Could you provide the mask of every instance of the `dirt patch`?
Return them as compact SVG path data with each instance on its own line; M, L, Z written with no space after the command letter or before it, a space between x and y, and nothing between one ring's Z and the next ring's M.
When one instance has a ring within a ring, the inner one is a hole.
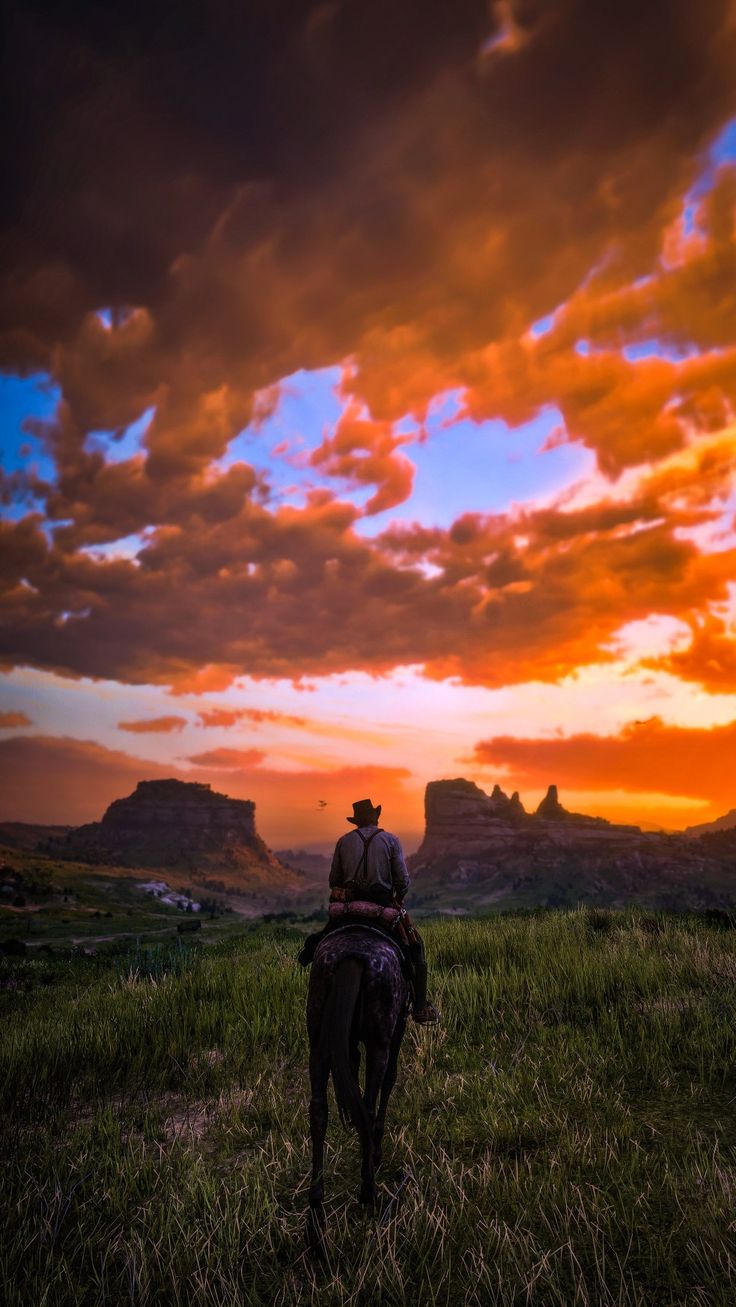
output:
M82 1127L89 1127L102 1112L109 1111L119 1119L122 1133L127 1140L144 1138L143 1118L150 1113L160 1113L160 1124L156 1124L155 1133L160 1140L169 1144L177 1141L199 1142L215 1127L219 1119L235 1110L251 1107L255 1094L256 1086L246 1089L230 1089L208 1099L187 1099L183 1096L172 1092L148 1099L134 1100L117 1096L96 1104L79 1104L72 1110L69 1120L70 1132Z

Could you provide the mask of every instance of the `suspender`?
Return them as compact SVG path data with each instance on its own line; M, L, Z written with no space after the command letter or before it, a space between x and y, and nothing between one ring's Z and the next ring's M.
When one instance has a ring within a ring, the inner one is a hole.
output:
M359 886L366 883L368 866L367 857L369 847L372 841L382 828L378 828L368 838L364 837L360 829L356 828L358 834L363 844L363 851L359 862L353 877L353 886Z

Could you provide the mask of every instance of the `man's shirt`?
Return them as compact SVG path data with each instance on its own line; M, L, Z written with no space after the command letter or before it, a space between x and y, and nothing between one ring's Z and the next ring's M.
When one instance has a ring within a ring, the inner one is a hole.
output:
M330 888L344 887L352 891L380 888L395 894L399 900L403 899L409 887L410 881L399 839L394 835L374 825L359 828L366 840L373 836L363 859L364 843L357 829L348 832L338 840L333 857L329 881ZM360 867L360 874L357 883L354 876Z

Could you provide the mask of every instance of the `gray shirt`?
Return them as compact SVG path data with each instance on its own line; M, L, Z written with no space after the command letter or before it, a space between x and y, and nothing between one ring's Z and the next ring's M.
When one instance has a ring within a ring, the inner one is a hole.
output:
M410 881L399 839L394 835L374 825L360 827L362 834L367 839L378 830L371 842L362 866L359 883L354 885L354 879L363 855L363 841L357 829L348 832L339 839L334 852L329 880L330 888L344 887L354 891L359 887L385 889L394 893L399 900L403 899L409 887Z

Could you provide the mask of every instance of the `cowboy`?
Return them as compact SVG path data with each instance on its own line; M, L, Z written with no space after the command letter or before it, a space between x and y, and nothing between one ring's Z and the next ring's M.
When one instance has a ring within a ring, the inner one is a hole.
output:
M378 826L382 805L374 806L369 798L353 802L353 816L345 819L356 828L341 837L335 847L329 879L331 902L366 902L386 907L401 907L410 882L400 842L396 836ZM436 1007L427 1001L427 967L423 941L402 910L402 917L409 939L407 950L413 974L413 1019L420 1024L434 1024L441 1019ZM340 918L326 926L325 931L309 937L299 957L304 966L312 961L316 947L325 932L339 927Z

